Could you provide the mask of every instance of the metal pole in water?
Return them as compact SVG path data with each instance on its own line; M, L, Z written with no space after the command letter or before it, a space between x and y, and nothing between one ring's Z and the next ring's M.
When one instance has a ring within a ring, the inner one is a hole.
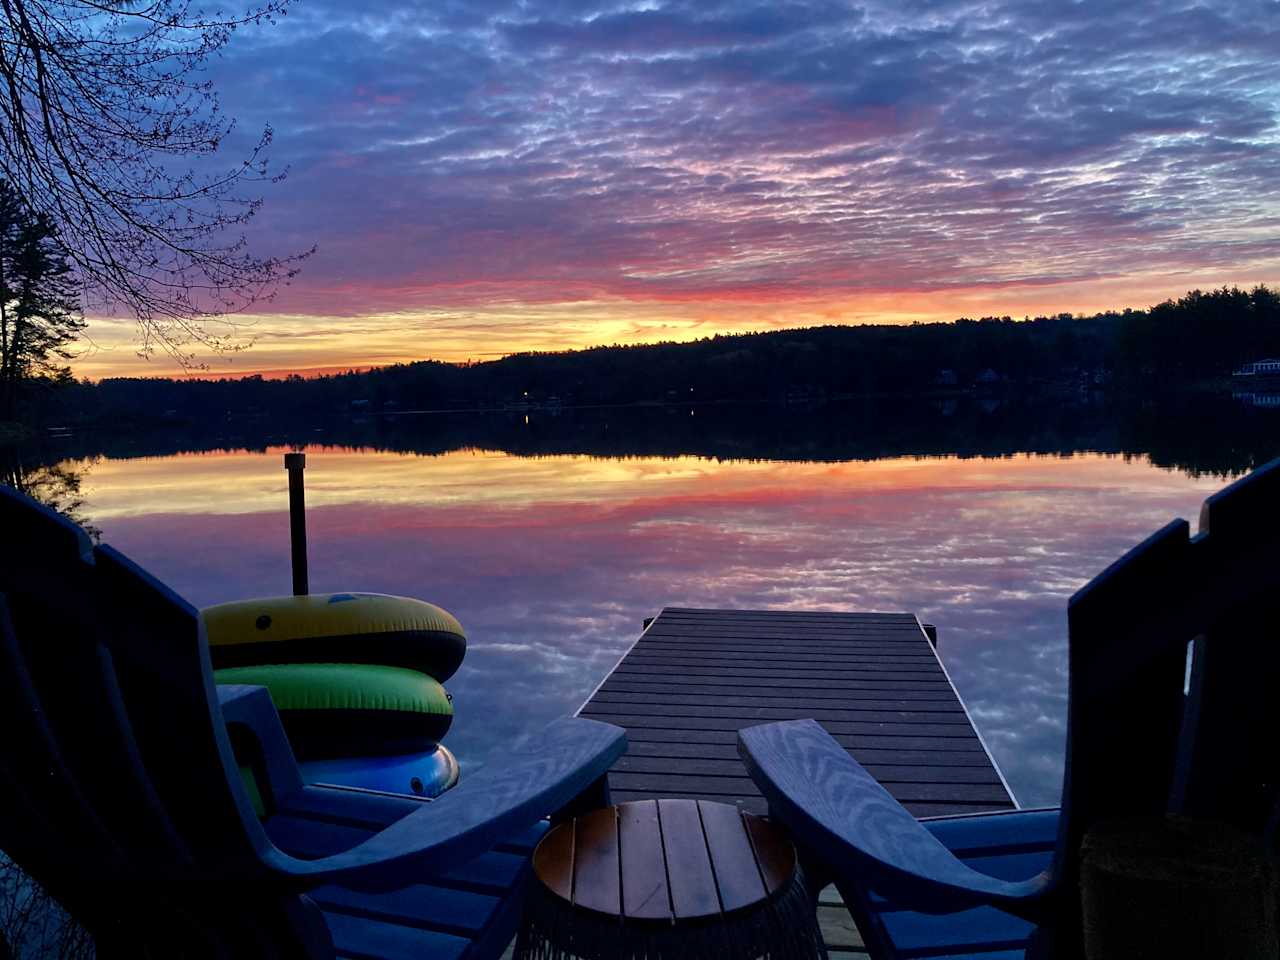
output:
M309 593L307 560L304 485L305 454L301 452L293 452L284 454L284 465L289 474L289 497L293 592L295 596L303 596Z

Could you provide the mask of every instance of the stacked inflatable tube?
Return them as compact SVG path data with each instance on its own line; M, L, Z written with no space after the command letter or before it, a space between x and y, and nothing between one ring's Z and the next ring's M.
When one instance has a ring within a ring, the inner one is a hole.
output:
M255 683L268 687L306 779L434 796L453 786L459 773L455 758L440 742L452 723L452 701L442 685L459 668L466 651L466 636L456 618L437 606L414 599L376 594L343 593L239 601L206 608L202 613L218 683Z

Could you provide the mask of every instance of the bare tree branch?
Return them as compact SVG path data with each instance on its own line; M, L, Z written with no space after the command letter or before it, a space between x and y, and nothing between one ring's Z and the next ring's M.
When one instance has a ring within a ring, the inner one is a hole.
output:
M245 194L251 185L279 182L285 171L272 172L266 159L273 132L268 126L242 160L215 170L212 159L234 128L200 70L242 27L274 22L291 0L268 0L236 17L198 8L189 0L0 0L0 171L31 210L48 218L66 247L89 306L129 311L138 321L143 356L160 349L186 366L194 363L193 347L230 351L243 346L234 336L214 332L209 323L271 298L311 251L264 259L250 254L243 230L261 206L261 198Z

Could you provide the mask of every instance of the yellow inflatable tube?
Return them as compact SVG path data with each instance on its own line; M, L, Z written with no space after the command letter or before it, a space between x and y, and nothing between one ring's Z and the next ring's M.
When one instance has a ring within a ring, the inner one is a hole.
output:
M236 601L205 608L202 612L215 668L294 663L351 663L376 664L417 670L442 683L456 672L466 653L466 636L458 620L439 606L415 599L370 593L335 593Z

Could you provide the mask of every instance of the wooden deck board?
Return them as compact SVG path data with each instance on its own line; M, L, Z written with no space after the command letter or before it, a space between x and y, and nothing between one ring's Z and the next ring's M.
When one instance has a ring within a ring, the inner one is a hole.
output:
M917 619L910 614L705 610L666 607L578 712L627 728L631 748L610 773L610 786L616 801L664 797L689 797L732 803L748 811L765 813L764 803L738 759L735 746L737 730L762 722L810 717L816 719L896 797L918 816L1010 809L1016 806Z

